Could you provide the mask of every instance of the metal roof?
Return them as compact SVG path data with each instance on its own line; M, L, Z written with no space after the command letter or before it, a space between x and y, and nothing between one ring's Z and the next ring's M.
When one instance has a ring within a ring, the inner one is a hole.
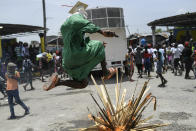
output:
M0 23L0 36L7 36L17 34L24 34L25 36L25 33L39 33L43 31L44 29L43 27L35 26L28 25L16 24L10 24Z
M49 41L48 40L48 45L57 45L57 40L59 45L64 45L63 42L62 36L61 36L59 37L54 38Z
M196 12L192 12L194 13L188 13L179 15L173 16L168 17L156 20L153 21L147 24L149 26L170 26L185 27L196 27Z

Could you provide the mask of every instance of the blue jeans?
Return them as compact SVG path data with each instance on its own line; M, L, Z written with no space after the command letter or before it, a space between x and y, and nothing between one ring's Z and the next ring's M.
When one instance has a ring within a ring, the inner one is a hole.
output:
M19 93L18 89L14 90L7 90L8 100L10 110L11 116L15 116L14 109L13 98L15 98L16 103L17 103L26 111L28 111L28 109L26 105L20 100Z
M151 63L149 58L145 58L147 59L144 59L144 62L145 72L148 72L148 75L150 75L150 71Z

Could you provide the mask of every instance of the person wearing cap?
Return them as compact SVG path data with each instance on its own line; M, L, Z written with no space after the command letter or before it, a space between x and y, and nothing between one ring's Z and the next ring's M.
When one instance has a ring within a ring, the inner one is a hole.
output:
M13 99L14 97L17 104L18 103L25 111L24 115L25 115L29 114L29 110L27 106L22 102L19 96L18 84L18 80L20 77L20 73L16 71L16 65L14 63L10 62L7 67L8 69L6 70L8 70L5 76L6 76L7 81L7 85L6 89L8 97L8 101L11 115L8 119L15 119L16 117L14 112L14 108Z
M185 74L185 79L191 79L189 75L189 73L192 67L193 61L192 57L191 59L192 51L188 41L185 42L185 47L182 52L183 58L183 60L185 64L186 73Z
M115 74L117 70L115 68L111 68L107 69L106 67L105 56L105 50L104 48L106 43L95 40L89 40L91 39L84 34L89 33L99 33L105 36L106 37L115 37L117 36L114 32L101 30L100 28L89 21L87 19L87 12L84 10L89 6L81 2L77 2L75 6L71 9L69 13L73 14L72 15L66 19L66 20L61 27L61 32L63 39L64 46L63 50L62 59L62 64L64 69L68 75L72 77L72 80L67 80L63 81L59 80L58 75L57 73L54 73L51 78L49 82L50 83L44 84L43 89L46 90L53 88L58 85L62 85L78 89L85 88L88 84L88 83L87 79L90 72L97 64L101 63L102 70L103 74L103 79L109 79Z
M148 46L147 45L147 42L145 38L142 38L140 41L141 45L144 47Z

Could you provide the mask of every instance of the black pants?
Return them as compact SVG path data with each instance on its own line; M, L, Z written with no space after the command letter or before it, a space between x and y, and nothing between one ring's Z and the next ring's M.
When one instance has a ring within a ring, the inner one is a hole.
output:
M192 67L191 68L192 64L190 62L186 62L185 65L186 73L185 74L185 78L189 77L189 73Z
M142 64L136 64L137 70L138 68L138 72L140 75L143 71L142 68Z
M25 86L28 86L30 83L31 89L33 87L32 82L32 71L30 69L25 71L25 76L26 82Z
M0 81L0 91L4 96L5 98L6 94L6 88L4 83L2 82L4 81Z
M177 70L179 66L179 64L180 58L175 58L174 61L174 66L175 70Z
M4 96L5 98L6 93L5 95L5 90L0 84L0 91Z

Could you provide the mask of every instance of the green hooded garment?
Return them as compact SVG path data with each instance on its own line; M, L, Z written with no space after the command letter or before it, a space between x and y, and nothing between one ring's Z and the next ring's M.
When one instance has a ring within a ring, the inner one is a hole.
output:
M83 16L79 14L74 14L67 19L61 27L61 31L63 39L64 46L63 51L63 67L68 74L74 79L80 81L87 78L91 70L98 64L105 59L105 51L102 42L94 40L90 40L89 37L85 38L85 33L94 33L101 29L100 28L94 25L94 24L83 18Z

